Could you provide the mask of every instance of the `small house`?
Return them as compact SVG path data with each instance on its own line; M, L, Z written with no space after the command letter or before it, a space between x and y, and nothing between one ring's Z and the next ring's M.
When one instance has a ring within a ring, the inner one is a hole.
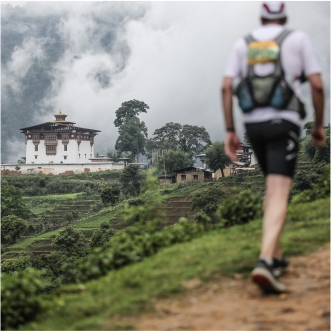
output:
M176 179L177 183L202 182L206 180L212 180L213 178L213 171L204 168L192 166L180 169L174 170L175 174L176 172Z
M159 177L158 175L160 185L167 184L171 184L176 182L176 176L174 175L160 175Z

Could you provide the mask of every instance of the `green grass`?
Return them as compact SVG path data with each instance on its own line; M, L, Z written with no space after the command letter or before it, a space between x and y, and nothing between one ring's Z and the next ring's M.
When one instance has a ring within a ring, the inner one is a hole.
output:
M20 328L24 330L101 330L124 329L124 326L112 324L111 317L117 315L131 315L153 310L152 298L160 298L179 294L185 291L182 282L199 276L207 287L210 280L219 280L222 275L228 276L238 272L248 275L254 265L258 255L261 236L261 225L262 221L258 219L248 224L209 232L201 237L186 243L176 245L162 250L157 254L139 263L127 266L119 270L110 272L102 278L82 285L73 285L60 288L53 308L40 315L34 322ZM303 254L310 252L330 240L330 198L304 204L297 211L301 216L298 222L291 221L287 222L282 239L283 250L287 256Z
M42 200L61 200L74 199L84 194L83 192L79 193L64 194L52 195L37 196L29 197L26 196L22 199L28 201L33 200L39 199Z

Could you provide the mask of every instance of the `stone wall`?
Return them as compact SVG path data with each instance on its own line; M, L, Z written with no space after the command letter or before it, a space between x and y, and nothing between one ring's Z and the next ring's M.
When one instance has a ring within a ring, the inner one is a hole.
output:
M93 162L88 164L46 164L1 164L1 174L10 175L22 175L29 174L46 175L75 174L79 174L83 173L104 171L111 170L120 170L124 169L124 163L103 162L97 163Z

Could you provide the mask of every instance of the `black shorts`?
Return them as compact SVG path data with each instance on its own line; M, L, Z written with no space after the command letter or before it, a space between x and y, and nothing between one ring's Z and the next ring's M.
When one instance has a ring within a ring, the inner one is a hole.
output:
M257 159L265 175L272 174L278 174L293 178L298 153L299 145L300 127L286 120L281 119L277 119L259 123L245 123L248 138L251 144Z

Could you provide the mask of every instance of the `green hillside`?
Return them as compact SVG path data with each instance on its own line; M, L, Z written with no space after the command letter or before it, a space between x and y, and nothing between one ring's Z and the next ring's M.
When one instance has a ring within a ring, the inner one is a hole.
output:
M112 324L111 317L116 316L138 314L148 311L153 311L153 298L166 297L172 295L177 295L187 290L183 285L183 281L199 277L205 285L211 280L239 273L246 275L250 272L258 254L261 234L261 220L258 219L246 225L236 226L228 229L211 231L199 238L187 243L179 244L164 249L157 254L139 263L131 265L117 271L113 271L98 280L79 285L66 286L59 289L51 308L46 313L39 315L36 321L20 328L24 330L117 330L134 329L134 326ZM310 252L320 245L329 241L330 230L329 213L329 198L298 206L300 222L287 222L282 242L285 254L291 256Z

